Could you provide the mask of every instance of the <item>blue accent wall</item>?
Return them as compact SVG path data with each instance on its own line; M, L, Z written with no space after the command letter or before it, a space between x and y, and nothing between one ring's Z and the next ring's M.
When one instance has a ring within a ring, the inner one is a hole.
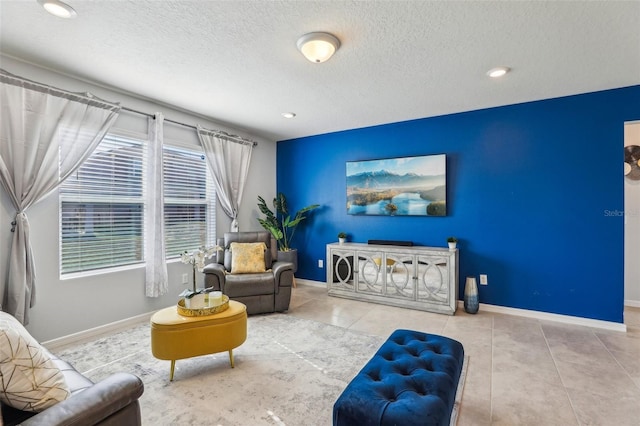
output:
M460 249L460 296L463 292L464 277L488 274L489 285L479 287L481 303L623 323L624 271L624 210L623 165L624 122L640 119L640 86L624 88L326 134L277 142L277 190L287 195L291 212L312 203L322 204L296 232L293 243L299 250L298 277L325 282L327 269L318 267L318 259L325 259L325 244L337 241L337 232L346 231L353 242L366 242L370 239L411 240L415 245L446 246L446 236L457 235ZM427 217L354 216L346 214L345 162L349 161L442 153L447 154L447 217Z

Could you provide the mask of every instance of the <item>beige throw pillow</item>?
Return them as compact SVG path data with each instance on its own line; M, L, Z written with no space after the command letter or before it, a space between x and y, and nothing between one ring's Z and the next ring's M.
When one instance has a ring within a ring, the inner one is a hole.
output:
M243 243L233 242L230 244L230 248L232 255L232 265L231 274L255 273L266 272L265 260L264 258L266 249L266 245L264 242L254 243Z
M12 315L0 311L0 401L19 410L35 412L39 412L54 405L70 396L70 392L62 373L51 359L48 353Z

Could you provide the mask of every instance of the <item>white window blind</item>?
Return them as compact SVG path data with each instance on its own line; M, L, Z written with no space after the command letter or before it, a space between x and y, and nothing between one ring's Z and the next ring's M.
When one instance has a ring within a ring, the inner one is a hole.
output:
M140 263L144 260L143 245L143 198L144 182L143 141L114 135L107 135L87 161L61 185L59 190L61 210L60 227L60 269L62 274Z
M215 244L215 192L205 157L202 152L169 146L165 145L163 154L164 164L164 188L165 242L166 258L178 257L185 250L191 251L201 246L209 246Z

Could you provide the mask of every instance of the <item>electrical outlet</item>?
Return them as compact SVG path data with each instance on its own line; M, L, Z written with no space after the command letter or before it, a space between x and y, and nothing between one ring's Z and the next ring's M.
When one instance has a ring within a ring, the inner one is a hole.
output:
M480 274L480 284L483 285L488 285L488 278L486 274Z
M182 284L186 285L187 283L188 285L188 273L184 273L183 275L182 273Z
M324 263L322 259L319 259L318 262L318 266L319 268L323 268L324 264L323 266Z

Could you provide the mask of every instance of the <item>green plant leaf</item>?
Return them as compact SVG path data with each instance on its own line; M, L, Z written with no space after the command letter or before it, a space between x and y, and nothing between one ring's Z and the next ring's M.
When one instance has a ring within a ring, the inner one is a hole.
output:
M275 209L279 214L283 215L287 215L288 213L287 203L286 198L283 193L279 193L276 198L274 198L273 204Z
M317 204L313 204L303 208L304 209L299 210L297 214L299 214L298 215L314 209L319 207L321 205Z
M305 219L305 217L299 217L290 222L289 221L287 226L292 228L298 225L301 221Z
M260 196L258 196L258 208L265 218L257 218L262 227L273 235L277 242L279 250L284 251L288 251L291 249L290 244L298 225L307 217L304 214L320 206L319 204L313 204L299 210L292 219L288 212L287 200L283 193L278 193L272 202L274 210L271 210L266 204L265 200ZM286 232L290 229L290 233Z

